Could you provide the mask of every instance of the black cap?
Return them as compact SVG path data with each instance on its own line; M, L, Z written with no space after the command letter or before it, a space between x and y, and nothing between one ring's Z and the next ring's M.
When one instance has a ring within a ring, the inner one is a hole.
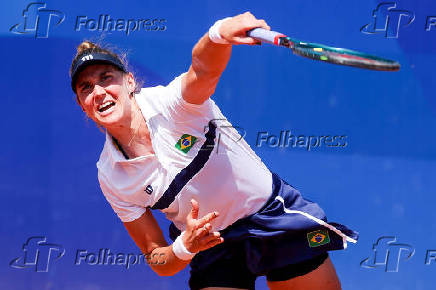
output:
M94 64L110 64L115 66L123 72L127 72L127 70L123 63L116 57L109 54L94 52L86 52L79 56L73 66L71 73L71 86L73 91L76 92L75 87L78 75L82 71L88 66Z

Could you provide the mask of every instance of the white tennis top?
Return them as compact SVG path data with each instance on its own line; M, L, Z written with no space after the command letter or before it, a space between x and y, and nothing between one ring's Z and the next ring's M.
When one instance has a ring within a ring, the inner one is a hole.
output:
M181 93L181 75L173 80L169 85L143 88L135 97L148 126L150 133L152 145L155 153L127 160L114 144L111 137L107 132L104 147L97 165L99 182L103 193L117 215L124 222L132 221L140 217L148 207L152 207L163 195L176 196L162 211L181 230L185 230L185 219L191 208L190 200L194 197L199 203L199 217L216 210L221 214L212 222L212 230L222 230L237 220L259 210L271 195L272 185L272 174L237 131L223 115L213 100L209 99L200 105L190 104L183 99ZM215 126L214 130L208 125L211 120ZM215 136L211 136L205 133L215 131Z

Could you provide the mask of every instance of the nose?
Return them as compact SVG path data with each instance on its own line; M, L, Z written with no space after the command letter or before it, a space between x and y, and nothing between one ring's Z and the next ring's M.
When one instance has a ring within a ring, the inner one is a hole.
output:
M95 84L93 92L94 96L96 96L105 95L106 91L105 91L104 87L101 86L97 84Z

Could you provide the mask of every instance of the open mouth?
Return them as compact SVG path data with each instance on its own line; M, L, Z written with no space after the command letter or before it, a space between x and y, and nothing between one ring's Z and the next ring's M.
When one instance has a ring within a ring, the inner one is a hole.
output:
M115 104L115 102L111 101L107 101L102 104L98 106L98 111L101 113L106 111L113 107Z

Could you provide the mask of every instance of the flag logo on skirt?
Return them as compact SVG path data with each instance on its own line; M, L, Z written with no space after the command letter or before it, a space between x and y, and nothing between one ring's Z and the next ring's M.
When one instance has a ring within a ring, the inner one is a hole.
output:
M320 230L312 232L311 232L307 234L307 239L310 247L317 247L326 244L330 242L330 238L327 230Z

